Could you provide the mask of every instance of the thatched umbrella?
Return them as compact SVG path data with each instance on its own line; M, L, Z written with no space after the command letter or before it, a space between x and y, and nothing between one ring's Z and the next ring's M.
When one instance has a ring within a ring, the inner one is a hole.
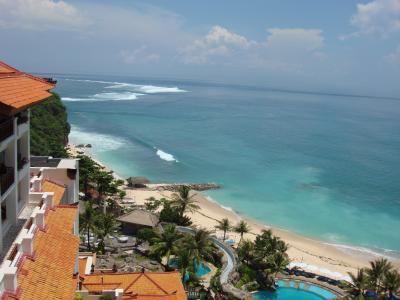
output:
M149 181L146 177L138 176L136 177L130 177L127 179L128 185L128 186L138 188L146 187L146 184L150 183L150 179Z

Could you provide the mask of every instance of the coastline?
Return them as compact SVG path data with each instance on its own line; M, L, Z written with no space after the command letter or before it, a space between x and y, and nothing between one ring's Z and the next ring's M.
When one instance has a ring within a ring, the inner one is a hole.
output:
M227 218L234 224L241 220L245 220L251 228L251 233L245 234L244 238L249 239L254 239L256 235L264 229L271 229L273 233L283 239L289 246L288 254L292 262L291 266L298 266L306 270L333 278L349 280L348 272L356 273L357 269L369 266L369 261L375 259L378 254L369 253L364 251L348 250L353 248L345 246L330 244L326 242L306 237L290 231L265 224L240 215L232 210L225 208L216 201L207 196L204 192L196 192L194 196L201 208L198 212L188 214L193 221L193 225L204 228L213 232L218 236L222 236L222 232L216 231L215 228L217 221L223 218ZM173 192L156 190L157 184L152 184L152 189L130 189L125 186L125 190L128 198L134 199L135 203L142 206L149 197L161 198L170 198ZM89 156L100 165L108 170L112 170L103 162L96 159L88 148L78 148L73 144L69 143L70 154L78 155L78 150ZM240 237L237 233L229 232L228 239L232 239L237 243ZM391 261L396 268L400 268L400 262L397 258ZM124 179L114 172L115 179Z

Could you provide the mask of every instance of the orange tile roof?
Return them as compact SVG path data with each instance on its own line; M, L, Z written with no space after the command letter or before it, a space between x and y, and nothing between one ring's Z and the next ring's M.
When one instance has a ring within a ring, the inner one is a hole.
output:
M0 73L13 73L17 70L13 68L0 62Z
M181 276L179 272L140 272L136 273L116 273L81 275L82 281L82 289L91 292L100 292L106 290L113 290L119 288L124 290L125 299L152 299L183 300L187 299L181 280Z
M85 274L86 266L87 266L87 262L88 258L86 257L84 258L79 258L79 274Z
M56 86L42 79L20 71L0 61L0 112L10 114L44 100L51 96L50 90Z
M48 210L45 217L46 227L45 231L39 230L35 234L33 246L34 250L34 255L33 259L27 258L23 260L18 272L17 281L20 291L19 300L48 299L70 300L74 298L76 287L77 279L73 277L74 269L79 246L79 237L73 234L72 230L78 213L77 207L73 206L58 207L53 210ZM10 297L7 299L13 299L16 297Z
M53 192L54 194L53 199L53 203L54 205L58 205L60 204L65 192L65 187L61 185L48 180L45 180L43 184L42 185L42 192Z

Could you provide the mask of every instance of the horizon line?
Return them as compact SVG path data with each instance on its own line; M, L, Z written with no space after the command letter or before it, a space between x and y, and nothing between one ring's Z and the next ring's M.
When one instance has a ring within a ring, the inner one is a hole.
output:
M355 93L329 92L306 90L300 90L287 88L271 87L264 86L258 85L244 84L228 82L221 81L217 82L204 79L186 79L175 77L176 78L171 77L143 76L143 77L136 75L107 74L73 73L47 72L28 72L33 74L54 75L60 75L83 76L113 76L128 77L141 79L158 80L162 80L167 81L167 80L197 83L205 83L211 85L220 86L242 87L246 88L267 90L271 91L287 93L307 94L314 95L320 95L340 97L346 97L363 98L400 101L400 96L365 95Z

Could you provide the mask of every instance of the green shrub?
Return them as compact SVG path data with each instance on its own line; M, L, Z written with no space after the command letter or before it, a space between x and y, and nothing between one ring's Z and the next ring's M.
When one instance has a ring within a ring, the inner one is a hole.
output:
M70 130L70 126L67 120L67 115L66 108L62 102L58 94L53 93L53 95L43 102L32 107L30 115L30 133L31 155L38 155L58 157L68 157L67 151L64 148L68 141L68 137Z
M255 280L256 278L256 273L253 269L246 265L242 264L239 267L238 271L240 274L240 279L238 283L237 282L236 287L240 288L244 285Z
M222 292L222 287L220 283L220 279L221 271L219 268L217 271L211 279L210 282L210 287L213 292L217 294L218 293Z
M187 216L185 216L181 217L179 211L171 206L170 202L164 201L163 204L163 208L160 213L159 219L161 222L174 223L181 226L189 226L192 224L191 219Z
M141 242L148 241L151 245L151 243L153 239L156 235L156 234L153 229L149 228L143 228L138 231L136 236L139 241Z

